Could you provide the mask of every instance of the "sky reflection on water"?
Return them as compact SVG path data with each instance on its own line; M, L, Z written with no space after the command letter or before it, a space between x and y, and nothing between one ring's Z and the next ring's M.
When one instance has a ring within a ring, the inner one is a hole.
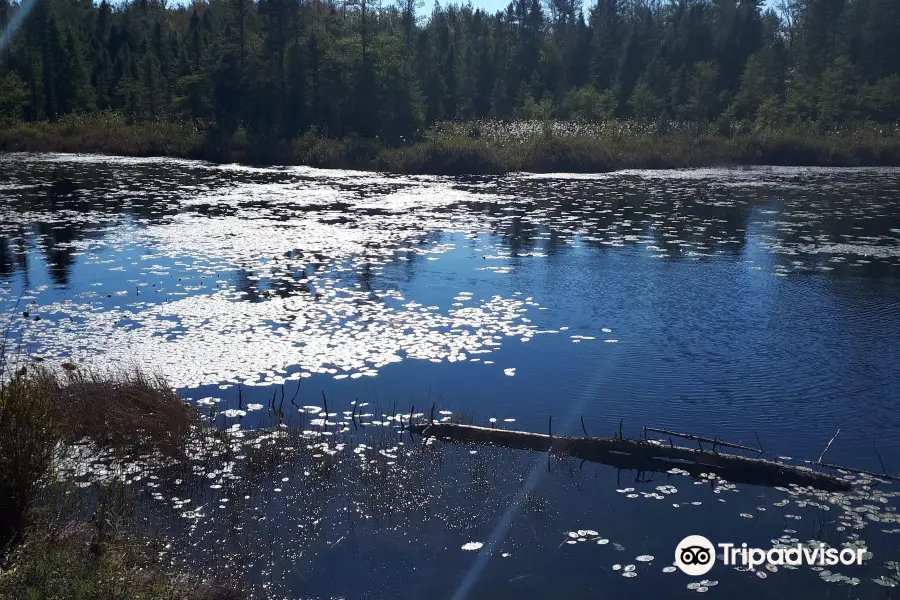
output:
M328 171L210 166L186 161L9 155L0 158L0 291L13 336L22 336L31 355L102 365L134 364L161 371L192 400L235 410L240 383L245 401L265 406L283 383L291 392L301 378L298 405L320 405L323 390L338 415L358 400L380 408L369 420L432 406L474 414L477 423L515 418L515 427L543 432L552 413L555 433L580 434L582 415L593 435L610 435L624 418L626 435L650 425L763 445L798 458L814 459L839 426L843 432L828 455L835 461L880 471L873 444L894 471L900 463L896 390L900 381L900 170L775 169L629 172L590 177L513 175L499 178L445 179ZM758 505L749 497L722 508L709 487L674 483L711 510L645 510L648 498L624 499L611 468L542 475L534 490L549 511L516 515L503 547L517 560L493 559L479 577L472 597L520 597L523 591L571 595L685 593L683 575L662 573L677 539L716 521L735 538L776 539L790 523L781 510L740 519ZM317 596L384 597L390 589L410 598L439 594L457 584L474 559L460 545L485 540L536 459L495 451L505 457L480 465L499 479L475 496L442 488L439 504L410 507L414 520L343 534L339 552L321 550L309 571L293 572L287 548L258 572L286 573L288 588ZM709 593L797 595L811 581L797 576L774 585L757 577L724 580ZM627 546L628 557L613 548L564 544L567 530L592 529ZM614 563L631 564L639 553L660 557L631 580L609 570ZM258 506L277 521L286 506L271 499ZM334 582L364 577L369 596ZM457 450L455 461L474 461L488 451ZM777 502L775 491L747 488L746 494ZM452 515L462 515L457 537ZM245 416L250 425L264 410Z

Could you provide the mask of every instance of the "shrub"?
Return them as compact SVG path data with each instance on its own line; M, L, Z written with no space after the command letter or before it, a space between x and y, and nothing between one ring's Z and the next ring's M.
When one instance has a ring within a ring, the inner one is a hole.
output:
M617 101L612 93L608 91L601 94L590 84L569 91L562 106L566 117L578 121L588 121L603 122L612 120L617 109Z

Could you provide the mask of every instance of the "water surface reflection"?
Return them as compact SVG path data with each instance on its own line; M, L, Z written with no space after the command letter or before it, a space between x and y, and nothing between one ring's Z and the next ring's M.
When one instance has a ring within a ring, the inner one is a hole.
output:
M32 355L104 364L135 363L164 372L189 397L234 409L240 383L247 401L264 405L281 383L305 379L297 402L317 405L323 390L342 411L356 398L404 408L438 403L479 420L513 418L520 428L543 431L550 413L559 432L580 433L580 416L599 434L610 434L623 418L628 435L648 424L755 444L755 438L792 456L815 458L839 426L842 430L831 459L879 471L875 445L890 469L900 468L897 404L900 379L900 170L773 169L625 172L590 177L513 175L495 178L455 179L293 169L260 169L160 159L4 155L0 185L0 287L11 336L21 336ZM561 563L553 563L560 574L576 566Z

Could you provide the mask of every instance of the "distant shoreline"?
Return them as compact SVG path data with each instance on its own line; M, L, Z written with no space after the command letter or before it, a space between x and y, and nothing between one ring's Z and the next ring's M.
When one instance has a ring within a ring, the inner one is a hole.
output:
M420 140L400 147L365 138L326 139L309 134L290 141L255 138L240 130L224 140L188 124L171 122L129 124L113 113L70 118L56 123L20 123L0 129L0 151L82 153L139 157L165 157L204 160L211 162L354 169L402 174L453 175L486 175L519 172L547 173L554 172L593 173L632 168L653 169L767 165L780 166L900 166L900 132L892 128L860 128L820 133L812 125L730 132L726 137L708 125L703 132L690 132L690 125L664 133L626 123L580 126L568 123L510 124L508 134L497 124L447 124L425 132Z

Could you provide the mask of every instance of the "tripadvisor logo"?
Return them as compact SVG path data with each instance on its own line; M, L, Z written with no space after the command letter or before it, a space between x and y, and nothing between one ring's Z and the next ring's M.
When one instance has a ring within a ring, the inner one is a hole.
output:
M679 542L675 551L675 565L683 572L691 576L699 576L708 573L714 565L716 559L714 545L706 538L699 535L690 535Z
M679 542L675 551L675 566L690 576L699 576L708 573L716 562L716 546L722 550L721 558L725 566L741 566L751 569L768 563L774 565L799 565L803 564L825 566L846 565L861 565L864 559L869 555L866 548L831 548L822 543L814 545L779 546L771 549L751 548L746 544L722 543L715 545L705 537L697 535L690 535Z

